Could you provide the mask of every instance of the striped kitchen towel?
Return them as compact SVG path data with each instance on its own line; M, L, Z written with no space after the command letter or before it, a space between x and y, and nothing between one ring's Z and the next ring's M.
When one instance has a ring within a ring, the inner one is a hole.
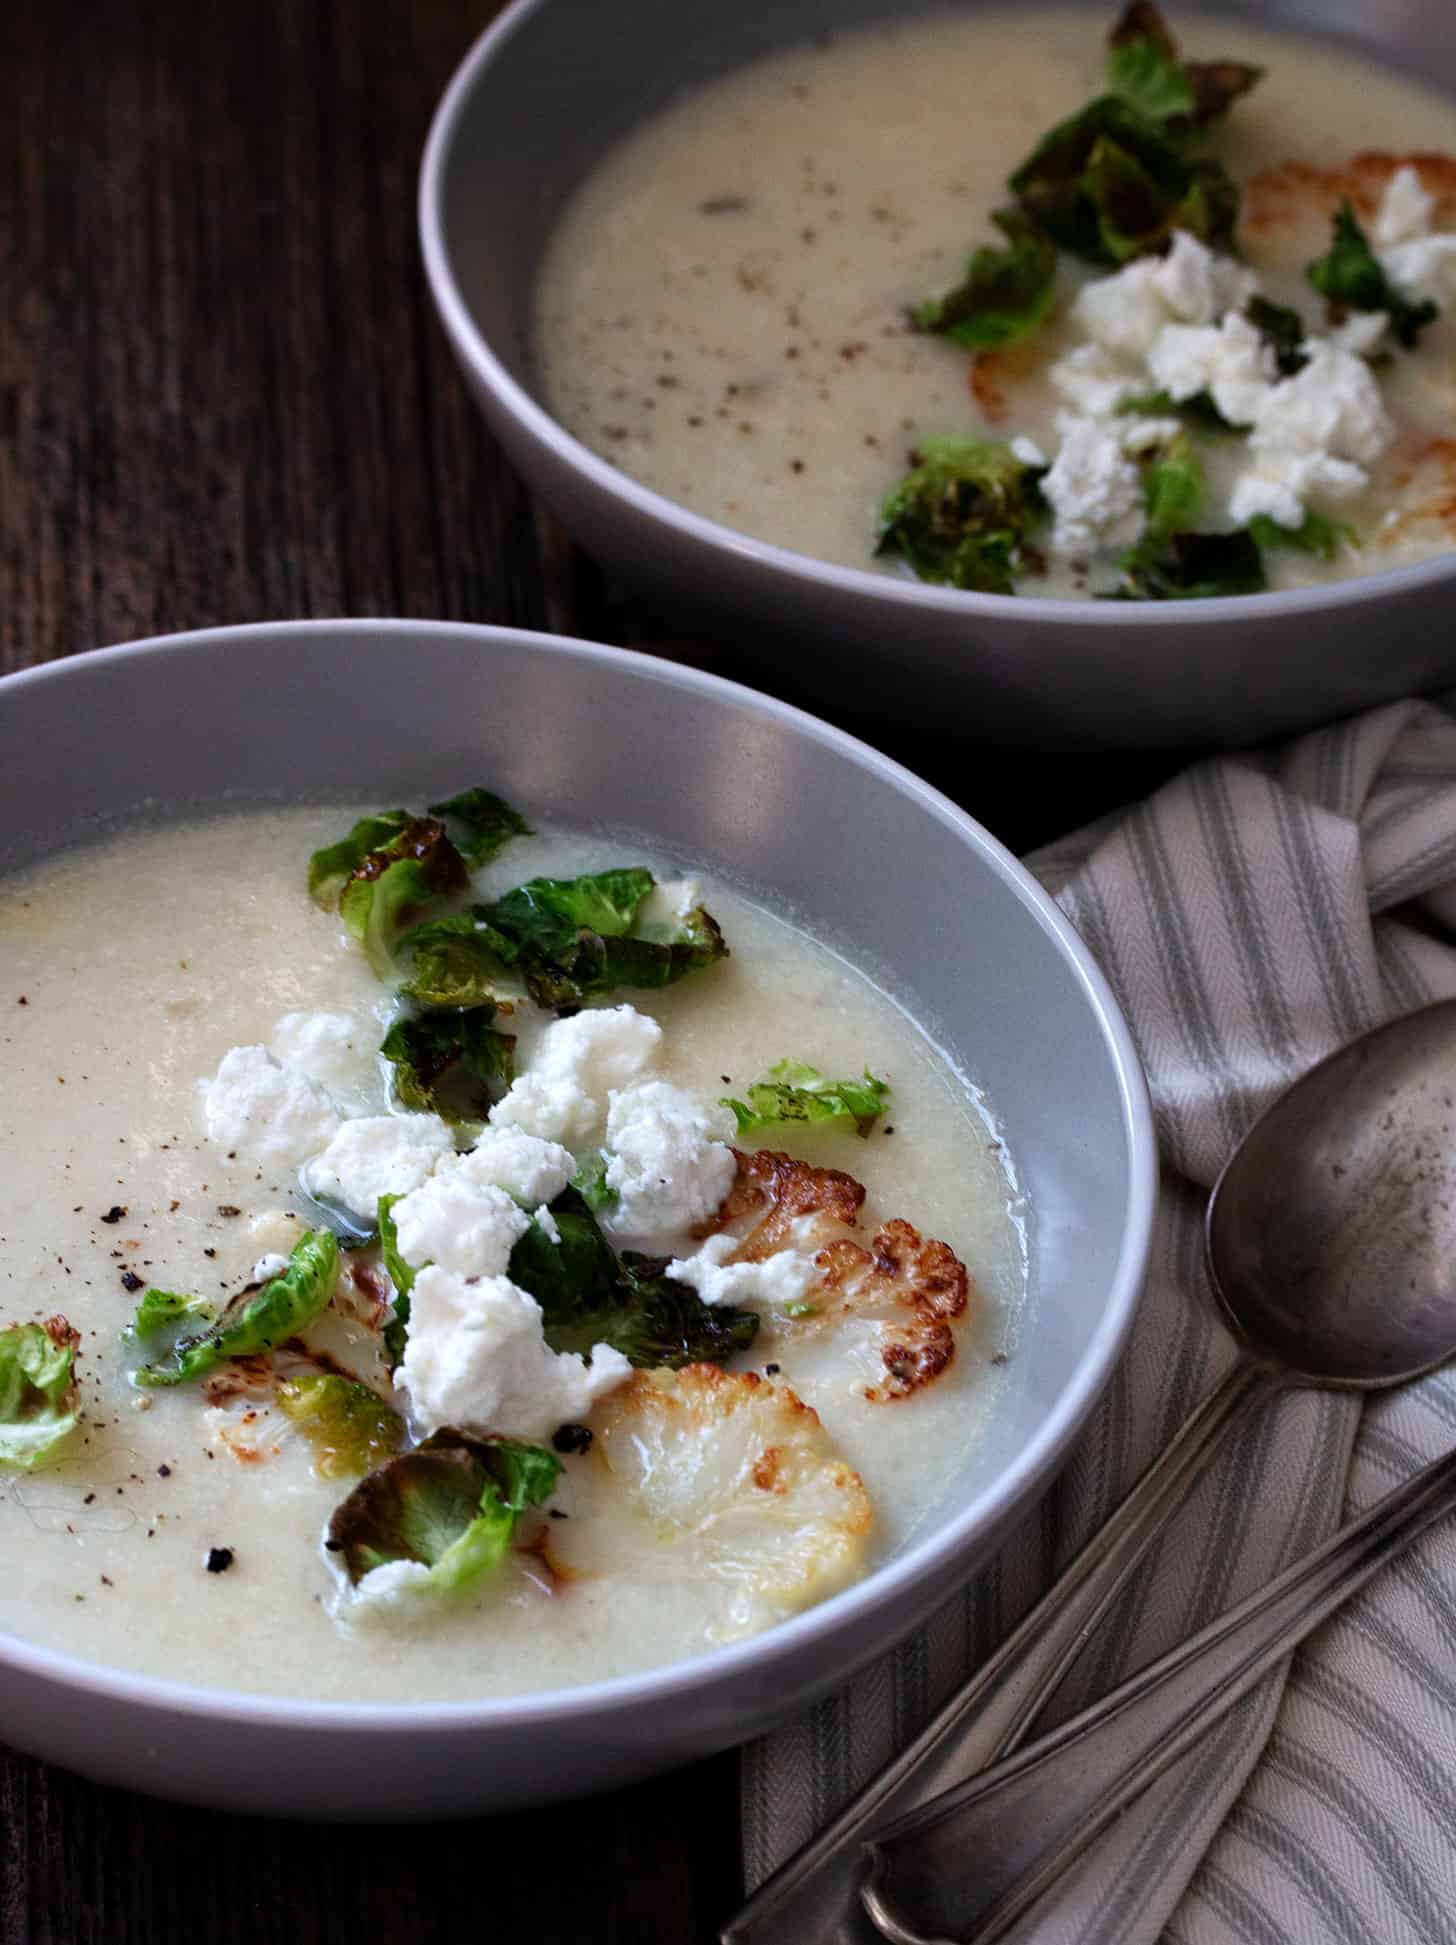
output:
M1124 1361L1059 1482L996 1560L917 1634L799 1722L744 1752L745 1871L758 1884L901 1745L1021 1615L1113 1507L1233 1356L1204 1284L1200 1231L1207 1190L1248 1123L1299 1073L1370 1025L1456 991L1456 718L1442 706L1408 701L1312 734L1280 750L1204 760L1143 802L1045 849L1029 860L1101 962L1129 1019L1151 1080L1166 1186L1146 1296ZM1050 1945L1133 1945L1162 1938L1183 1945L1433 1945L1456 1938L1456 1524L1442 1523L1382 1574L1141 1799L1016 1935ZM1076 1710L1258 1586L1412 1471L1456 1444L1456 1374L1449 1370L1374 1400L1296 1392L1266 1407L1215 1466L1084 1652L1041 1726Z

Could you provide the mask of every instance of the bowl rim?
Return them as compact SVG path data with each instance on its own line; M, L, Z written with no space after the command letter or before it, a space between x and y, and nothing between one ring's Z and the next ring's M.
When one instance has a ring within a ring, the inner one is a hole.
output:
M761 1671L890 1607L946 1566L1013 1505L1027 1502L1063 1455L1103 1391L1133 1325L1150 1251L1158 1188L1158 1159L1147 1083L1130 1029L1099 966L1052 898L998 840L942 793L881 752L803 710L720 676L629 650L507 626L391 618L329 619L238 624L151 637L67 656L0 677L0 706L19 689L87 681L95 670L180 656L228 656L270 637L303 642L340 635L398 641L462 641L486 651L496 644L575 661L742 709L839 754L940 821L985 861L1051 941L1075 977L1095 1031L1112 1065L1129 1152L1121 1243L1099 1323L1069 1382L1013 1465L982 1488L960 1514L829 1599L759 1634L685 1660L595 1683L510 1696L406 1703L325 1701L171 1681L64 1654L0 1630L0 1665L92 1695L143 1705L179 1716L282 1729L358 1733L516 1729L613 1714L733 1680L750 1667Z
M457 357L522 433L605 495L679 540L727 554L752 571L826 595L853 596L912 613L919 610L1064 628L1097 630L1219 626L1241 617L1312 616L1336 608L1376 601L1456 579L1456 552L1312 587L1166 603L979 593L845 566L755 538L699 514L636 481L577 439L513 377L476 323L455 276L444 216L444 187L455 144L483 76L529 20L557 0L512 0L471 45L452 75L433 115L421 161L417 205L423 262L434 302ZM1370 42L1321 29L1298 33L1369 53Z

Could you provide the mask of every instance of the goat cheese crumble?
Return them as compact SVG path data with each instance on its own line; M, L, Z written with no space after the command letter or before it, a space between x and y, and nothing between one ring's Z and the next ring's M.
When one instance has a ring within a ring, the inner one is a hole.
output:
M331 1141L341 1126L342 1118L333 1100L306 1075L284 1066L260 1044L232 1048L223 1058L213 1079L202 1083L205 1127L209 1138L223 1147L247 1150L264 1167L294 1167Z
M431 1113L356 1117L342 1122L326 1147L304 1166L302 1182L309 1193L338 1202L359 1217L372 1219L381 1195L407 1195L422 1184L444 1156L454 1151L454 1136L448 1124Z
M613 1237L648 1244L669 1240L712 1215L723 1201L734 1178L737 1164L726 1140L734 1125L730 1110L708 1106L679 1087L660 1081L646 1081L611 1093L606 1130L606 1184L617 1192L618 1200L603 1216L603 1226Z
M1386 186L1370 237L1380 266L1399 294L1410 301L1448 302L1456 285L1453 268L1456 263L1456 234L1431 232L1434 198L1425 190L1416 169L1407 164L1396 171Z
M514 1245L530 1226L530 1217L503 1188L471 1180L461 1166L443 1162L419 1187L403 1196L392 1209L397 1247L405 1262L418 1268L432 1263L465 1277L504 1276Z
M1165 258L1139 258L1115 275L1085 285L1070 312L1087 337L1051 366L1049 380L1077 409L1058 416L1059 449L1041 486L1055 516L1051 551L1071 558L1136 542L1145 526L1140 475L1130 456L1177 432L1176 421L1142 420L1144 444L1133 444L1122 409L1134 399L1158 392L1176 404L1207 394L1225 422L1248 433L1248 462L1229 487L1225 513L1237 528L1259 515L1296 530L1313 502L1346 500L1368 484L1368 468L1387 449L1395 433L1366 358L1386 328L1384 314L1355 315L1331 337L1307 336L1303 369L1280 378L1273 350L1242 309L1259 287L1249 271L1179 231ZM1397 251L1456 239L1423 237L1432 205L1413 170L1402 170L1390 182L1376 230Z
M490 1113L492 1127L517 1127L544 1140L575 1148L592 1144L600 1135L610 1093L638 1079L655 1061L662 1035L659 1025L627 1004L611 1008L587 1010L569 1019L551 1022L539 1036L529 1067Z
M723 1260L738 1246L736 1237L722 1233L707 1238L693 1255L669 1262L668 1275L691 1286L709 1305L761 1306L775 1311L802 1300L817 1277L813 1256L792 1248L776 1251L759 1260L730 1263Z
M548 1438L560 1425L584 1419L597 1399L631 1376L631 1366L619 1351L598 1343L589 1363L579 1355L554 1353L544 1342L542 1311L536 1301L502 1275L466 1277L438 1264L421 1270L413 1284L406 1351L396 1377L410 1399L412 1413L424 1432L450 1428L537 1440Z

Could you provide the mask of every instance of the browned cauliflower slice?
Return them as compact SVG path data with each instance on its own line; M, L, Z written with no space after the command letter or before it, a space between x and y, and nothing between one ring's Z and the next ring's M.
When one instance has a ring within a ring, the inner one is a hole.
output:
M550 1531L551 1551L568 1577L621 1573L719 1586L723 1600L708 1632L717 1641L745 1636L822 1600L858 1577L866 1563L873 1508L859 1475L841 1458L816 1413L784 1386L707 1364L638 1372L593 1412L593 1517L576 1517Z
M785 1247L813 1253L818 1276L795 1315L773 1319L775 1328L822 1332L850 1319L870 1325L876 1381L864 1387L864 1397L876 1403L906 1397L944 1372L955 1356L954 1324L968 1312L971 1285L967 1270L946 1243L924 1239L909 1222L896 1218L879 1227L867 1248L853 1236L866 1193L862 1185L840 1170L819 1169L773 1151L735 1152L738 1175L712 1226L741 1236L728 1261L757 1261Z

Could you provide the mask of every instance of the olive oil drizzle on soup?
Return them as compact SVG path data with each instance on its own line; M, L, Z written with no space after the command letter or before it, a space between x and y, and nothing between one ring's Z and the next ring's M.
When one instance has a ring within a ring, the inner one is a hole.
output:
M523 1550L467 1600L416 1629L340 1628L320 1537L350 1482L317 1478L306 1438L269 1437L255 1460L234 1457L196 1386L142 1395L129 1382L119 1336L145 1283L221 1300L246 1282L259 1255L287 1244L295 1186L206 1141L197 1084L233 1045L268 1041L279 1016L298 1008L350 1012L377 1041L388 998L337 917L312 906L301 884L310 850L337 837L357 813L334 810L245 815L139 833L67 853L31 873L0 880L0 956L8 973L1 1020L9 1113L0 1323L64 1313L79 1330L84 1423L56 1463L30 1473L0 1473L0 1543L13 1570L0 1579L0 1629L104 1664L186 1682L321 1699L411 1700L516 1693L607 1677L701 1653L717 1638L714 1592L670 1573L645 1580L611 1570L611 1522L587 1455L569 1455L554 1506L571 1520L598 1510L592 1571L562 1588ZM709 1098L741 1088L786 1053L850 1075L868 1065L894 1087L890 1124L867 1139L819 1134L783 1143L814 1163L849 1168L870 1186L864 1226L900 1214L951 1245L968 1265L979 1294L951 1371L920 1394L887 1406L869 1406L822 1351L777 1349L738 1361L757 1370L771 1354L863 1477L875 1509L870 1564L903 1541L954 1480L992 1397L1023 1279L1021 1238L1000 1147L967 1087L927 1038L863 976L798 928L711 880L704 891L733 948L727 961L660 993L621 995L663 1024L661 1075ZM491 894L534 874L647 861L637 843L546 836L520 840L489 870ZM364 1108L384 1111L384 1081L376 1074Z
M568 430L640 482L731 529L835 563L905 572L873 559L877 509L920 441L942 435L1029 436L1053 453L1058 399L1044 369L1066 346L1065 306L1087 268L1061 260L1059 321L991 365L973 392L970 353L909 326L906 308L955 282L972 248L999 241L990 214L1007 202L1006 177L1047 129L1101 92L1109 13L993 10L853 33L761 60L684 99L614 150L573 198L548 251L538 293L537 357L546 400ZM1311 223L1249 225L1250 185L1292 160L1338 171L1358 151L1456 155L1456 104L1327 45L1173 12L1169 19L1187 59L1243 59L1266 72L1216 127L1210 148L1245 191L1243 248L1266 293L1318 324L1321 308L1303 268L1327 243L1336 187L1309 186ZM1438 441L1456 426L1456 306L1380 373L1382 397L1399 433L1359 498L1329 510L1362 538L1332 562L1282 547L1266 556L1269 585L1283 588L1368 572L1445 552L1455 543L1456 461ZM1098 590L1081 564L1053 561L1018 591L1076 597ZM1439 227L1451 230L1453 165L1438 169ZM1210 442L1202 452L1214 490L1231 460Z

